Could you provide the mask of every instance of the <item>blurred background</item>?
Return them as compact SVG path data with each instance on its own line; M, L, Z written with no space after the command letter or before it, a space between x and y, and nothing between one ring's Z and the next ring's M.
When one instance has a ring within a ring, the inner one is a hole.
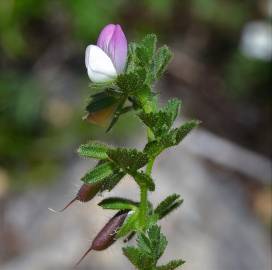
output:
M0 0L0 269L5 270L22 270L69 269L89 246L91 240L113 213L102 211L95 204L101 197L88 204L75 203L69 210L60 214L51 213L47 208L59 209L74 196L80 184L80 177L94 162L79 159L75 152L78 146L90 139L99 139L118 146L143 146L145 142L144 131L136 118L131 114L122 118L110 134L105 134L104 130L80 120L84 114L85 99L91 94L88 88L89 81L84 64L85 49L88 44L95 43L100 30L108 23L120 23L129 41L139 40L146 34L152 32L158 35L160 44L168 44L175 54L166 74L157 86L162 102L171 97L181 98L183 102L182 117L202 120L201 127L186 138L181 146L162 154L155 166L154 177L158 183L157 193L151 195L153 202L157 202L172 192L180 193L185 202L181 209L162 222L162 227L169 240L169 246L161 262L180 257L186 260L185 270L271 270L271 232L272 212L271 165L272 131L271 124L272 86L272 30L271 26L272 2L268 0L251 1L219 0L96 0L65 0L61 1L31 0ZM121 243L117 243L107 251L90 254L82 264L80 269L133 269L121 254ZM138 193L131 179L126 178L110 195L126 194L131 198L138 199Z

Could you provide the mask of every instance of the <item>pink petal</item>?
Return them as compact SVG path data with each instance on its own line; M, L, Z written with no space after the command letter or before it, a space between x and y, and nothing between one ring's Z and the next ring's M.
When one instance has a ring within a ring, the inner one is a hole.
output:
M108 25L104 27L100 33L100 34L97 41L97 46L101 48L104 52L108 54L107 52L108 52L109 43L111 39L115 29L115 25L113 24L108 24Z

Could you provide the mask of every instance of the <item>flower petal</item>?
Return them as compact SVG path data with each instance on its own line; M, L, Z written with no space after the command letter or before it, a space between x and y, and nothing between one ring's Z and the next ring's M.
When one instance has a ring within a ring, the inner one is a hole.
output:
M110 24L106 26L105 26L102 30L98 38L97 42L97 46L100 47L109 57L108 50L108 46L114 32L116 26L114 24Z
M127 40L123 31L120 25L116 25L112 36L108 46L108 51L106 52L110 57L112 60L117 71L117 73L122 73L125 67L127 58Z
M88 71L89 78L94 82L104 82L112 80L117 76L117 73L115 68L110 58L102 49L97 46L93 45L89 45L86 49L85 60L85 64Z

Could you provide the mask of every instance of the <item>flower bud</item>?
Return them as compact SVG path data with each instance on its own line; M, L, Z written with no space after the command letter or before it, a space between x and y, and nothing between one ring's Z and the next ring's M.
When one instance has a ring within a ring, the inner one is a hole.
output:
M97 235L93 241L91 246L85 253L76 265L77 266L86 256L91 250L101 251L106 249L110 246L116 241L115 237L119 228L122 226L127 216L129 211L125 210L121 210L123 211L120 211L114 216L108 222Z
M85 58L85 62L89 77L93 82L105 82L113 80L117 75L123 72L126 64L127 56L127 41L125 36L122 30L120 25L110 24L103 28L100 34L96 45L89 45L86 50Z

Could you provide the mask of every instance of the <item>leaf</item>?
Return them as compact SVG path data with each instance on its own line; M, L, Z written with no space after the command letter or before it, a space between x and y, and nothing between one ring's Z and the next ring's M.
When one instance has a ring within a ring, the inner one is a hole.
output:
M169 100L165 106L164 105L163 111L169 115L170 115L172 124L171 125L173 124L180 111L181 103L181 101L177 99L173 99Z
M163 74L166 69L168 64L170 61L172 57L172 53L166 45L164 45L164 46L158 49L154 58L154 64L153 62L154 68L154 77L157 79Z
M116 164L122 168L134 171L146 165L148 161L148 158L146 154L135 149L117 148L115 149L108 149L107 154L111 160L115 162Z
M117 233L116 238L124 237L125 236L131 232L136 230L136 224L138 220L138 209L130 211L125 221L121 227L119 228Z
M110 107L115 104L116 104L117 100L117 98L109 94L109 93L105 91L103 92L102 92L92 95L90 100L86 108L86 109L88 113L92 113L103 110L104 109Z
M142 66L149 68L155 52L157 39L156 35L152 34L149 34L139 43L135 50L136 55L139 61L139 65Z
M120 89L123 92L127 95L129 95L133 94L140 89L144 82L145 76L141 76L145 74L142 74L142 69L136 69L138 70L134 70L134 72L120 74L117 78L116 83L117 85Z
M162 143L167 147L177 145L188 135L191 130L198 126L200 122L195 120L193 120L187 122L180 127L175 129L171 130L168 135L163 138Z
M107 152L107 151L109 148L110 147L105 144L97 141L91 141L86 144L81 145L77 151L79 155L85 157L89 158L93 158L97 159L102 160L108 159Z
M184 200L180 199L180 195L176 194L173 194L169 196L160 203L155 210L154 213L158 215L159 219L161 219L180 206L183 202L183 201Z
M173 270L177 268L185 263L185 261L181 260L172 260L174 261L170 261L168 264L161 266L156 267L156 270Z
M154 140L155 141L148 142L145 147L144 150L145 154L146 152L148 156L153 159L157 157L165 148L165 147L160 141Z
M113 174L109 176L104 179L100 188L100 192L107 190L110 191L116 186L125 175L127 173L121 172L123 171L116 170Z
M138 115L143 122L152 130L156 137L160 137L167 133L171 127L172 123L172 114L162 111L158 111L160 112L152 113L154 112L148 113L142 112L138 114Z
M148 270L152 269L152 258L149 257L144 254L143 255L139 249L135 247L130 246L128 247L123 248L123 253L137 269L142 270Z
M132 210L137 208L138 207L138 203L135 202L124 198L115 197L111 197L103 200L97 205L101 206L104 209L120 210L124 210L128 209Z
M155 189L155 185L153 179L149 176L143 172L133 172L131 175L133 176L135 180L138 184L138 185L143 186L143 185L147 187L150 191L154 191Z
M114 173L114 167L112 163L110 162L106 162L97 166L92 170L88 172L85 176L80 179L85 183L89 184L101 182Z
M160 232L160 227L156 225L152 225L147 231L147 235L140 233L137 240L138 246L141 251L142 252L149 255L151 257L156 261L161 257L167 245L167 241L165 236Z

